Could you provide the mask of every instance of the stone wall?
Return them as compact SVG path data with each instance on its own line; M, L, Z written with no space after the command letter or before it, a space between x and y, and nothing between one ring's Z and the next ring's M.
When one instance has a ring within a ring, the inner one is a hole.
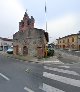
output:
M49 40L48 37L48 33L41 29L34 28L34 23L35 21L32 15L30 19L28 15L26 11L25 13L22 20L21 21L20 23L19 21L19 31L14 34L13 37L13 42L14 50L14 54L23 55L35 56L39 57L43 57L45 54L45 50L46 44Z
M44 30L41 29L36 29L35 27L34 29L27 29L26 31L23 32L23 31L19 31L18 32L14 34L13 39L14 39L14 42L13 41L14 49L18 45L19 47L18 47L18 53L19 55L23 55L23 48L24 46L27 46L28 49L28 54L29 56L37 56L38 57L38 54L40 58L40 55L41 55L42 58L44 56L44 49L45 49L45 46L46 44L45 44L46 42L45 42L46 40L45 40ZM14 53L16 53L15 50L14 50ZM40 50L40 52L37 51ZM41 54L39 55L39 53Z

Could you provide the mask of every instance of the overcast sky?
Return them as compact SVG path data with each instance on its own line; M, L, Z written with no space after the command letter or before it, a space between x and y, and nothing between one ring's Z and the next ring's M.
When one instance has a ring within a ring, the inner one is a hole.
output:
M7 37L11 38L13 34L19 30L18 26L19 21L23 18L24 13L26 10L27 8L27 11L29 15L29 16L33 16L35 19L35 26L36 28L45 29L45 24L46 20L45 15L45 1L46 1L47 13L48 32L49 34L50 42L55 41L55 39L60 38L58 37L63 37L63 36L75 33L79 33L78 32L80 29L80 0L4 0L0 0L0 37Z

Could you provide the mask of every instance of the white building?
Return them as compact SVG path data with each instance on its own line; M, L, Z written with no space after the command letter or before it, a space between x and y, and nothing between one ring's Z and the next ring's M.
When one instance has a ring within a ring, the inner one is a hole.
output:
M13 46L13 40L12 39L4 38L0 37L0 51L5 51L12 46Z

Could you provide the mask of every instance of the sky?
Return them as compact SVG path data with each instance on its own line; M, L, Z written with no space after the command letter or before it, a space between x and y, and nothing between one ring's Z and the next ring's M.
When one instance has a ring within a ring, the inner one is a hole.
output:
M24 13L26 10L27 8L27 12L29 16L33 16L35 19L35 28L44 29L45 31L46 27L45 24L47 19L47 31L49 34L49 41L52 42L53 42L60 37L61 37L72 34L77 33L78 33L79 30L80 32L80 0L5 0L0 0L0 37L12 38L14 33L18 31L19 31L19 22L22 20ZM46 6L47 10L45 15L45 1L46 1Z

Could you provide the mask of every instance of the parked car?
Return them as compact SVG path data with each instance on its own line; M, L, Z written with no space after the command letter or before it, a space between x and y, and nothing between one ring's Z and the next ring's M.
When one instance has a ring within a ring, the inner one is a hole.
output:
M13 48L9 48L7 51L8 54L13 54Z

